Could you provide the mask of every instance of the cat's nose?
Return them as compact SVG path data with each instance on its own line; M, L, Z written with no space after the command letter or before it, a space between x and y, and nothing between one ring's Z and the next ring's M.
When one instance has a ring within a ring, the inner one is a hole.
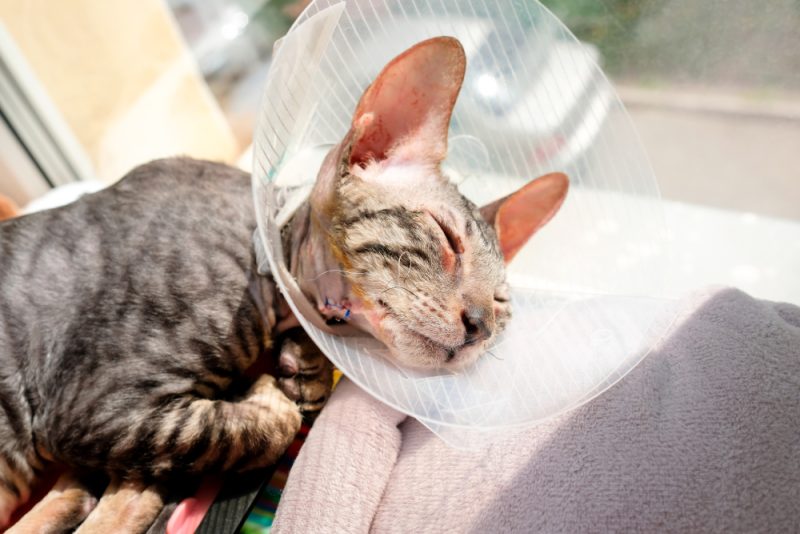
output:
M480 307L469 307L462 312L462 321L465 328L465 336L464 345L471 345L490 337L491 332L487 323L487 311Z

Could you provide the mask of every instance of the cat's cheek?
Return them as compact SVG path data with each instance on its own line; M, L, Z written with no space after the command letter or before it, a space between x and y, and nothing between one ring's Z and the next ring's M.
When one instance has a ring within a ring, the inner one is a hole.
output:
M445 359L444 351L434 353L431 349L421 342L412 334L408 335L398 335L392 343L387 343L393 358L396 362L408 367L420 369L428 369L441 367Z
M387 329L386 329L384 325L386 318L386 314L383 312L374 310L370 310L366 315L367 320L374 332L380 335L385 335Z
M388 318L386 312L376 308L364 306L360 303L351 307L352 316L351 323L370 334L381 341L385 344L390 345L391 340L387 338L392 330L392 326L386 324Z
M398 333L402 326L395 320L385 315L379 318L374 326L377 338L393 351L396 350L399 336Z

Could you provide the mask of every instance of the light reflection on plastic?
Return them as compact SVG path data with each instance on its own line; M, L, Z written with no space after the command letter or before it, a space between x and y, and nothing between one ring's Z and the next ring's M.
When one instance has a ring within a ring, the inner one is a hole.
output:
M227 11L223 17L223 21L220 27L220 33L226 40L232 40L240 35L249 22L249 17L242 11L232 9Z
M480 94L488 99L495 97L498 93L499 85L497 78L489 73L483 73L478 78L475 83Z

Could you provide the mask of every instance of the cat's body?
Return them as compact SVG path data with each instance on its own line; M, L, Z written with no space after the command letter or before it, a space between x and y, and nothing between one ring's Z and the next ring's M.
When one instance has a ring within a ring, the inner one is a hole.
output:
M299 409L279 394L264 400L271 411L262 421L266 431L236 442L236 419L249 416L236 402L200 403L196 400L226 398L230 384L241 377L271 340L276 317L276 292L271 278L257 275L250 239L255 226L248 175L229 167L186 159L157 161L137 169L114 186L61 209L42 212L0 223L0 448L0 491L23 498L36 470L52 459L80 470L97 470L129 478L161 479L180 474L239 468L260 458L274 461L300 426Z
M177 158L143 165L116 185L64 208L0 222L0 528L27 494L38 473L53 459L78 471L99 471L140 485L218 470L237 470L268 464L281 454L301 424L300 406L317 409L330 391L330 366L296 329L286 343L276 347L280 380L264 374L240 395L235 387L263 348L296 322L268 276L258 276L251 238L256 225L248 176L227 166ZM475 361L511 315L503 264L557 211L567 191L566 176L550 174L481 209L462 197L439 169L446 150L449 118L464 75L464 51L454 38L436 38L416 45L390 62L359 102L350 131L324 162L309 200L298 209L283 232L287 265L304 295L324 319L344 320L385 342L397 361L411 365L457 370ZM115 519L114 498L125 492L112 484L113 493L86 520L102 533ZM60 511L67 492L60 490L38 511L81 520L88 511L82 502L71 500L71 517Z

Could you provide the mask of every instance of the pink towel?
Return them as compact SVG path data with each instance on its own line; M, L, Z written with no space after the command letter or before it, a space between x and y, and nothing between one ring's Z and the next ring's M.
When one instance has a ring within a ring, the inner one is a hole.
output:
M276 533L339 532L657 532L800 532L800 307L756 300L737 290L713 290L688 300L673 330L636 369L602 396L581 407L521 433L504 437L479 451L467 452L451 449L417 422L377 402L346 380L341 383L312 430L291 473L274 524Z

